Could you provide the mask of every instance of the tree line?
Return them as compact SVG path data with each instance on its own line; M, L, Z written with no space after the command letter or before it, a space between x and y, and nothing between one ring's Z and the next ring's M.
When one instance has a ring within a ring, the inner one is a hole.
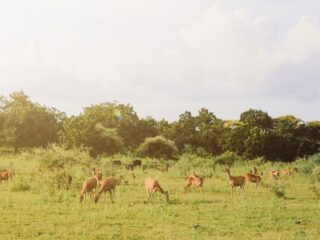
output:
M166 140L177 154L187 152L200 155L218 155L224 152L229 151L248 158L262 157L274 161L292 161L298 157L309 155L319 152L320 146L320 121L305 122L291 115L286 115L275 118L271 118L268 113L261 110L251 109L241 113L239 120L222 120L205 108L201 108L195 116L187 110L179 116L178 120L170 122L165 119L158 121L151 117L143 118L139 117L130 104L121 104L113 102L97 104L86 107L79 115L69 117L61 111L31 101L29 97L22 92L15 92L7 96L0 96L0 148L11 148L16 152L22 149L38 147L43 147L51 143L60 143L68 148L79 147L86 147L93 156L102 155L112 155L118 153L135 153L142 149L146 149L146 141L152 142L147 151L153 156L162 156L160 150L164 145ZM163 151L174 151L166 146Z

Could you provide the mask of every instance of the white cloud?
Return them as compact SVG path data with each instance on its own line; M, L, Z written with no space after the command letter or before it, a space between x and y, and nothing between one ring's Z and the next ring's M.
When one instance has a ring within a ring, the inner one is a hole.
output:
M289 29L281 29L281 32L285 32L284 37L279 38L280 33L276 33L272 20L264 16L255 16L246 9L242 9L228 12L218 7L214 6L206 12L202 18L196 20L190 25L181 30L181 35L183 39L194 52L199 55L203 62L211 72L211 77L210 81L216 82L219 78L223 80L227 90L245 92L251 89L259 88L260 84L268 80L267 76L273 71L283 65L289 63L300 63L318 53L320 49L320 28L316 18L303 16L296 24ZM271 46L269 42L274 43Z
M142 1L138 3L126 0L122 1L94 1L88 6L85 1L72 1L67 4L61 2L57 5L52 1L40 5L42 12L26 4L22 9L16 9L12 6L0 9L0 26L5 37L0 40L0 95L22 89L34 99L70 113L77 113L82 107L95 103L114 100L131 103L140 114L174 119L184 110L195 111L204 106L209 108L222 118L237 118L241 112L251 107L261 108L277 115L291 113L296 113L302 118L314 119L320 117L310 109L319 107L320 85L317 72L320 61L320 35L319 16L315 12L317 1L307 6L295 0L291 5L294 10L286 15L277 16L273 11L276 6L279 13L286 11L286 4L273 1L266 7L257 6L250 1L229 4L224 1L200 1L185 0L169 1ZM285 106L296 101L296 109L291 107L288 112ZM11 28L3 23L10 22ZM308 89L301 91L302 86Z

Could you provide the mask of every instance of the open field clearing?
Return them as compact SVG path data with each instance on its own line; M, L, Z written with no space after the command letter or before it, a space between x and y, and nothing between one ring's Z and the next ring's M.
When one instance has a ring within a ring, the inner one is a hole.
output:
M293 178L285 177L279 180L272 180L268 174L271 167L267 164L260 166L258 170L264 172L265 176L260 187L256 189L254 183L246 184L244 195L237 189L237 197L231 198L229 185L226 174L219 167L212 171L212 177L204 179L204 192L194 187L188 188L186 196L183 192L184 177L180 177L174 166L167 173L152 169L147 170L135 169L133 179L132 172L122 168L116 169L115 176L123 175L128 184L122 184L117 187L115 194L115 203L112 204L108 193L95 204L88 197L83 203L79 203L79 194L83 181L86 177L80 173L72 172L74 180L69 190L63 189L51 189L44 178L36 169L37 163L31 160L25 161L22 155L1 157L1 163L5 165L11 163L17 175L7 184L0 184L0 212L1 216L0 233L1 239L291 239L320 239L320 200L312 190L309 178L301 174L295 174ZM146 202L147 197L144 185L144 179L148 176L155 177L160 183L164 190L169 190L170 200L168 204L164 196L158 192L154 195L151 203ZM236 166L231 169L231 174L236 175L245 174L251 166ZM284 196L277 196L274 190L276 186L283 189Z

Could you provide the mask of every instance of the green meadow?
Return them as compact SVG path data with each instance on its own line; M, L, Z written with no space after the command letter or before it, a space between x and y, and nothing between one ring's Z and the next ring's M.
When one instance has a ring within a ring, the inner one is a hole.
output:
M113 205L107 192L96 205L87 197L83 203L79 203L79 194L84 180L90 176L90 167L74 164L69 167L65 166L64 171L68 171L73 177L73 181L69 189L55 187L51 171L39 171L40 161L34 154L5 154L0 157L0 167L13 169L16 175L8 184L2 183L0 187L0 213L1 217L0 232L0 239L289 239L320 239L320 206L318 174L314 166L305 159L293 164L271 163L258 163L258 171L264 173L262 184L257 189L253 183L247 184L243 193L238 189L235 197L231 197L226 174L223 170L224 165L217 165L209 169L205 167L196 169L197 174L205 176L203 193L200 189L191 187L185 196L183 192L184 175L191 172L190 168L181 168L187 160L181 159L171 165L168 172L163 172L151 167L147 168L139 168L132 171L126 170L123 166L115 169L109 166L111 159L97 159L91 164L100 168L105 177L112 175L116 177L122 176L122 184L117 187L115 194L115 201ZM147 197L144 185L144 180L148 175L156 178L164 189L169 191L170 200L167 204L164 196L158 192L154 195L151 202L146 202ZM279 180L272 180L268 173L272 169L292 169L298 168L293 177L283 177ZM231 175L242 175L250 170L253 163L249 162L234 163L231 169ZM122 162L129 161L129 157L122 157Z

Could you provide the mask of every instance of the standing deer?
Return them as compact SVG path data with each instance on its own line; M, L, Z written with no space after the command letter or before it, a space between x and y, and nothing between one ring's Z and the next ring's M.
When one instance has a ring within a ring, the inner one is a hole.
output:
M246 179L244 176L231 176L229 168L227 168L223 171L227 173L228 180L231 188L231 196L233 196L233 191L235 195L236 193L236 187L240 187L240 188L243 192L244 188Z
M252 182L256 184L256 187L258 187L262 179L263 174L262 172L260 176L250 173L246 173L245 176L247 182L249 182L247 183Z
M256 167L257 166L253 166L251 170L251 174L256 175L257 175L258 171Z
M147 191L148 197L148 203L151 199L152 195L152 193L157 192L159 192L165 195L167 201L169 201L169 195L168 191L164 191L161 187L157 180L152 179L154 178L148 177L145 180L145 186Z
M1 170L0 173L0 182L1 184L3 180L6 183L8 183L8 180L11 179L11 181L14 175L15 177L15 173L11 171L4 169L6 170Z
M203 192L203 179L204 181L203 177L201 177L197 175L193 172L193 174L186 177L185 176L184 192L186 194L187 187L188 189L191 185L200 187L202 190Z

